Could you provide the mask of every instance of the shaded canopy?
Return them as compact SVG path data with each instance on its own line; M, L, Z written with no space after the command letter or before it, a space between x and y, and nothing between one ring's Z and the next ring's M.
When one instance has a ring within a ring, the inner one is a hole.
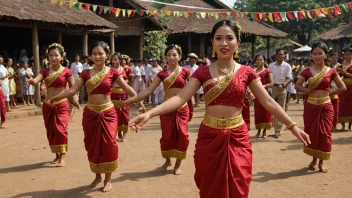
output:
M345 38L352 38L352 22L346 25L342 25L336 28L326 32L320 35L318 38L320 38L324 40L335 40Z
M53 5L48 1L41 3L37 0L0 0L0 20L7 20L33 21L44 22L61 24L68 25L73 25L86 26L92 28L104 28L117 29L116 25L100 17L94 13L90 11L86 11L82 9L69 8L67 3L61 6L57 5Z
M181 17L170 16L165 23L170 30L171 28L172 34L189 33L205 34L210 33L214 24L222 19L214 20L216 19L200 19L192 17L187 18ZM181 4L187 6L199 7L197 8L191 8L179 7L168 5L164 5L166 6L161 9L166 11L170 10L171 11L198 12L230 12L234 11L219 1L185 0L180 0L175 2L175 4ZM281 31L267 24L248 20L238 16L235 20L240 23L243 33L250 34L267 37L272 37L279 38L286 37L287 33ZM155 10L152 4L137 0L133 0L138 2L146 9ZM199 8L208 8L206 9L197 9Z

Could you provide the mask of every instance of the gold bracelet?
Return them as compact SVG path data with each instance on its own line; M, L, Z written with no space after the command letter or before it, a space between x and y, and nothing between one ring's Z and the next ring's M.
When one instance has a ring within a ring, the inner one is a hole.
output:
M291 124L287 126L287 129L290 130L295 126L298 124L294 122L291 123Z

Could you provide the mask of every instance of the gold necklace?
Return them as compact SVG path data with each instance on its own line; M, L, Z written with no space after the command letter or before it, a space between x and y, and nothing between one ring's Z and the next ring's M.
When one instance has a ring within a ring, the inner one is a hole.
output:
M230 65L232 66L225 71L224 69L219 68L217 62L216 64L216 72L222 74L227 75L233 70L234 66L235 65Z
M61 67L61 64L58 70L53 70L51 65L50 70L51 75L55 74L57 72L61 69L62 65Z
M172 72L169 71L169 69L167 69L168 73L168 75L170 75L179 69L180 66L178 64Z
M97 72L95 72L94 68L95 70L95 66L92 70L93 76L95 76L95 75L100 73L104 71L106 67L105 64L101 71Z

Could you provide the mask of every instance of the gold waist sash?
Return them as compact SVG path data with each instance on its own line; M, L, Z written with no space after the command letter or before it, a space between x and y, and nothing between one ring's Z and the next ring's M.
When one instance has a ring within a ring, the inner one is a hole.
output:
M114 106L114 107L119 109L123 107L124 105L122 101L120 100L112 100L112 102Z
M187 107L187 103L185 103L179 108L177 109L181 109L185 107L186 105ZM167 101L169 98L165 97L164 96L163 102Z
M67 99L67 98L62 99L58 101L54 101L51 103L51 99L49 98L45 98L44 101L46 104L52 104L57 105L55 104L60 104L68 100Z
M337 94L335 95L330 96L330 99L338 99L339 98Z
M307 101L312 104L319 105L323 104L328 103L331 101L329 96L321 98L317 98L309 97Z
M352 83L352 79L350 78L344 78L343 81L345 84L346 85L351 85Z
M108 103L99 105L89 104L89 103L85 106L89 109L98 113L102 112L111 108L114 107L114 104L111 102Z
M126 92L120 87L115 87L112 89L112 93L121 93Z
M206 126L216 129L231 129L236 128L242 125L244 122L242 115L237 116L232 118L223 119L212 117L208 115L205 115L203 120L202 123Z

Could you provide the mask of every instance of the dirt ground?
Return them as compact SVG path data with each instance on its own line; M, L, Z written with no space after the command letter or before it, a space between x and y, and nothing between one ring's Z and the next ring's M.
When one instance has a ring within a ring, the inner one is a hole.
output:
M81 123L82 111L78 111L69 125L69 149L66 160L67 165L63 168L58 168L48 163L54 156L49 149L42 117L38 116L24 119L11 120L6 123L8 128L0 130L0 191L0 197L72 197L79 198L83 197L150 198L198 198L198 190L195 185L193 178L194 171L193 156L194 147L197 136L198 127L202 119L204 108L199 106L195 111L194 117L189 127L191 141L189 146L187 158L182 164L183 176L174 176L171 171L165 173L158 169L163 163L159 148L159 139L161 134L158 118L153 118L145 128L137 134L133 132L129 133L126 143L118 143L119 149L119 170L113 174L113 192L105 193L100 192L102 185L95 189L89 189L88 184L94 179L94 175L90 171L83 142L83 133ZM341 132L333 134L333 159L325 164L331 171L327 174L308 171L307 166L312 158L302 153L302 145L287 131L282 132L281 138L277 139L270 137L265 140L253 138L256 132L252 123L251 137L253 146L253 178L251 183L250 198L306 198L352 198L352 132ZM290 104L288 114L303 128L302 116L303 112L303 105Z

